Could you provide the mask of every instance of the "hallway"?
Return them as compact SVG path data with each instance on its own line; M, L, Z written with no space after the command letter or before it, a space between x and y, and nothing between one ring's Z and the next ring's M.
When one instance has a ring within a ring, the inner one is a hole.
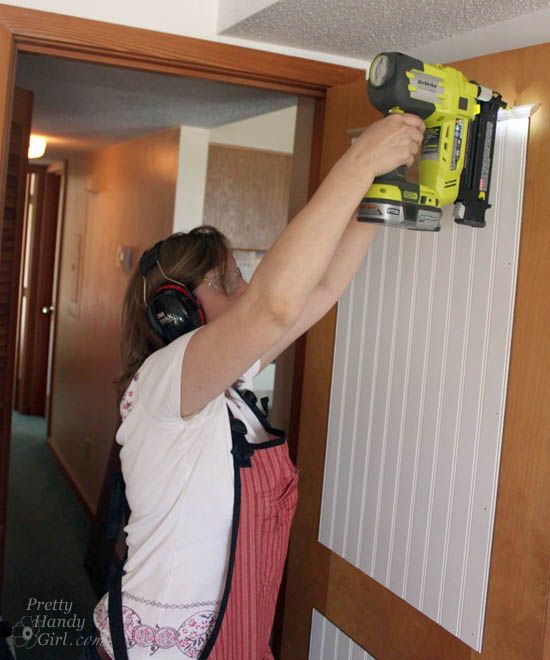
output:
M90 523L46 444L46 422L42 417L25 416L14 412L12 426L5 567L5 579L2 614L14 627L19 621L23 624L15 628L14 635L21 635L24 625L31 623L34 634L26 644L20 638L16 643L17 660L74 660L80 653L76 647L89 633L92 611L97 600L83 567L83 559L90 531Z

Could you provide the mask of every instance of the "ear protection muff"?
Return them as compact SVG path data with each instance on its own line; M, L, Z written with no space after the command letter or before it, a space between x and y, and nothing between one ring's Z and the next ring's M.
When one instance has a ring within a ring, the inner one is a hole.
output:
M144 280L144 299L146 303L145 286L145 276L157 264L163 276L171 282L163 285L155 292L147 306L147 316L150 326L156 334L168 343L185 334L205 324L206 320L204 311L200 302L184 284L173 280L164 274L159 259L160 247L162 240L150 250L146 251L140 260L139 268Z
M162 339L168 343L180 336L205 324L206 320L203 309L199 301L184 285L168 284L160 287L154 295L147 308L147 317L152 328Z

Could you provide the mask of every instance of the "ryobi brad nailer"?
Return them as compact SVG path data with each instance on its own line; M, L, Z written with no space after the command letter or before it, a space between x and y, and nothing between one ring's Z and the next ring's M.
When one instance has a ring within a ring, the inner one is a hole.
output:
M404 112L417 114L424 120L426 127L420 156L418 184L406 181L404 166L375 179L361 203L358 212L358 220L418 230L440 231L441 206L455 202L454 217L456 222L476 227L485 227L484 213L489 207L489 189L498 110L506 105L500 95L469 80L458 70L441 65L430 65L397 52L377 54L371 65L368 82L368 95L373 105L383 113Z

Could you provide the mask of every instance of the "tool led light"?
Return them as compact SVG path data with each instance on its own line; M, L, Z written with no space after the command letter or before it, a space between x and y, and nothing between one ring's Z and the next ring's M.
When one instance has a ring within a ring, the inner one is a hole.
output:
M498 117L498 121L504 121L512 119L522 119L529 118L537 111L540 106L540 103L536 104L531 104L516 106L514 106L508 109L504 108L499 110Z

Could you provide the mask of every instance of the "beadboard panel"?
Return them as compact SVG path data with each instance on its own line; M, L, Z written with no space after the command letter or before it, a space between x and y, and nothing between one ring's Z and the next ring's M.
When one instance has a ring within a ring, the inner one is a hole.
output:
M486 213L487 227L479 231L453 223L449 206L444 211L441 230L438 234L381 229L361 269L339 303L319 538L320 542L390 589L475 649L481 649L509 359L519 243L525 164L529 119L515 119L498 123L491 188L492 208Z
M317 610L313 610L309 654L309 660L374 660L376 659L364 650L335 626L321 614Z

